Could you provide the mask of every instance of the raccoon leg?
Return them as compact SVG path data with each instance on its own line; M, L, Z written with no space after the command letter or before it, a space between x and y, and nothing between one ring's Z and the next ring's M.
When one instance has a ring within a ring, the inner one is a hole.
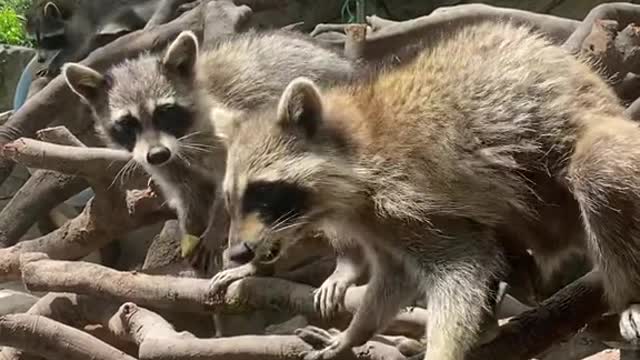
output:
M495 321L495 307L504 289L499 285L504 268L503 253L492 239L491 232L476 228L465 228L463 224L439 241L446 241L434 249L424 249L422 260L427 272L425 287L427 302L427 327L426 332L427 342L425 359L452 360L463 360L467 354L474 346L478 346L482 340L483 332L488 330L492 321Z
M588 129L580 134L568 166L568 180L570 188L579 204L586 230L588 245L597 266L603 274L603 284L609 303L615 311L621 311L640 299L640 130L637 124L624 120L595 119Z
M628 341L632 342L636 342L640 341L640 304L633 304L626 310L621 314L620 318L619 327L622 337Z
M366 265L363 260L361 252L359 248L355 247L346 250L337 256L335 270L322 284L314 293L314 304L316 309L323 317L328 318L332 317L337 311L344 307L344 298L347 288L354 284L363 273L365 269Z
M373 337L375 333L389 323L402 307L407 305L414 299L419 287L415 282L416 273L421 270L414 268L409 268L410 261L406 261L406 257L398 253L393 253L370 245L364 249L370 268L371 274L365 294L359 307L347 329L332 338L328 346L321 350L311 352L305 355L305 360L331 359L353 347L362 345Z

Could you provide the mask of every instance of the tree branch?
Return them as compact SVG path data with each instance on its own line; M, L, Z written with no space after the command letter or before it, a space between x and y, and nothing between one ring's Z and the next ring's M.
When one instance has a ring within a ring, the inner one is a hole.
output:
M571 35L567 39L562 46L568 50L575 53L579 52L584 41L591 32L593 28L594 24L597 20L616 20L620 27L624 28L631 23L640 19L640 5L623 2L609 3L601 4L593 8Z
M0 316L0 344L4 346L12 346L49 359L72 360L84 360L88 359L103 360L134 360L136 359L86 333L42 316L22 314Z
M33 240L24 241L5 249L0 249L0 279L17 279L20 275L20 255L29 252L42 252L55 259L76 259L84 257L93 251L101 248L116 238L142 226L152 224L175 216L172 212L161 206L162 200L158 195L148 190L143 191L135 190L123 193L115 189L110 190L96 189L96 197L89 202L82 213L55 231Z
M167 276L148 275L135 272L121 272L91 263L47 260L40 257L23 256L21 266L23 283L32 291L70 292L99 297L118 302L131 301L139 305L162 309L178 309L183 312L217 312L229 314L239 314L258 309L287 310L307 316L312 322L321 325L328 325L315 310L313 303L313 287L275 278L248 278L231 284L223 298L215 298L209 292L209 279L180 278ZM426 319L423 309L411 308L398 315L397 320L389 329L396 333L414 335L423 333ZM348 289L345 300L346 310L330 321L330 325L345 323L357 308L364 291L364 286Z
M573 334L588 323L607 311L608 307L604 300L604 292L600 275L596 272L592 272L570 284L545 301L537 308L528 311L514 318L500 328L500 333L496 339L473 352L471 359L488 359L497 357L505 360L528 359L534 357L555 343Z
M296 336L240 336L217 339L198 339L188 333L177 333L168 322L158 315L148 310L139 307L132 303L126 303L120 307L119 313L113 318L119 318L123 323L122 328L128 330L128 334L139 346L139 357L144 360L161 359L192 359L227 360L240 359L244 360L261 359L267 359L279 360L285 358L301 358L303 353L313 350L311 346ZM395 347L375 341L370 341L363 346L355 348L353 352L340 357L341 360L369 359L374 360L379 359L391 360L404 358Z
M94 180L108 178L112 179L119 170L131 159L131 155L126 151L106 148L80 148L73 146L59 145L26 138L22 138L5 145L0 152L1 155L29 167L51 170L66 174L77 175Z
M563 43L574 31L580 23L576 21L549 15L538 14L521 10L497 7L481 4L466 4L454 6L438 8L432 14L414 19L393 24L386 24L379 30L374 32L368 37L364 48L363 57L370 60L379 59L396 52L407 45L418 42L427 43L434 41L444 34L451 33L461 27L487 20L510 20L516 23L529 25L545 33L556 43ZM326 42L337 47L344 47L344 39Z

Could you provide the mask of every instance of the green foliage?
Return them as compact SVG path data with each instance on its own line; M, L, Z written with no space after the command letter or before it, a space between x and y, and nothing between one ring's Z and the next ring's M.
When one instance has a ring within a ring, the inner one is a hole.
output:
M31 2L31 0L0 0L0 7L2 8L7 7L14 10L18 15L23 16L26 12Z
M29 5L29 0L0 0L0 44L21 45L29 45L24 29L23 20L24 22L24 15Z

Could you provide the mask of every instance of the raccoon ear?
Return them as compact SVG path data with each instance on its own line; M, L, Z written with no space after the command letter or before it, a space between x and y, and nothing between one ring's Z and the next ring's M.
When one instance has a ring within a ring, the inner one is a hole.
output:
M68 85L73 92L89 103L95 102L102 93L106 92L107 80L105 76L90 68L76 63L65 63L62 68L62 73Z
M44 7L43 12L45 17L50 17L55 19L59 19L62 18L62 14L60 10L56 4L52 2L47 2Z
M283 126L293 126L303 130L302 131L308 136L313 138L322 120L322 104L320 92L312 80L304 77L300 77L293 80L284 91L281 97L278 105L277 116L278 122Z
M170 71L184 77L190 77L193 73L198 54L198 40L195 34L191 31L183 31L178 36L170 45L161 63Z

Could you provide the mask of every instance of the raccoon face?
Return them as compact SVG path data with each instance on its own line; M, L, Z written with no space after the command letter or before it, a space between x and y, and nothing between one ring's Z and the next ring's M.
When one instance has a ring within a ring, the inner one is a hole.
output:
M311 195L309 190L297 184L285 181L262 181L258 180L247 183L238 206L227 200L228 211L239 221L233 221L230 230L230 242L236 245L230 249L230 256L231 260L241 263L250 261L254 259L262 263L267 264L277 261L305 232L307 221L307 214L310 205ZM228 194L228 199L233 195Z
M105 75L79 64L66 64L63 68L63 73L70 88L84 100L92 109L97 119L97 127L113 145L131 151L137 161L148 169L165 164L178 158L183 159L181 152L195 145L189 145L198 134L192 82L197 54L197 40L191 32L183 32L170 46L163 58L149 55L144 55L137 59L126 61L114 67Z
M216 128L218 136L226 140L228 144L227 166L223 183L227 207L231 221L229 237L230 243L236 244L229 252L233 260L243 262L254 260L264 263L273 263L286 253L288 248L311 231L322 216L322 207L318 199L325 183L321 180L322 160L314 152L308 143L315 135L320 117L320 100L313 84L309 80L297 79L285 91L277 114L250 115L236 124Z
M36 6L28 12L25 27L28 37L34 40L37 49L38 61L43 64L55 57L60 50L68 46L68 40L66 36L66 19L60 8L54 2L46 2L43 7Z

